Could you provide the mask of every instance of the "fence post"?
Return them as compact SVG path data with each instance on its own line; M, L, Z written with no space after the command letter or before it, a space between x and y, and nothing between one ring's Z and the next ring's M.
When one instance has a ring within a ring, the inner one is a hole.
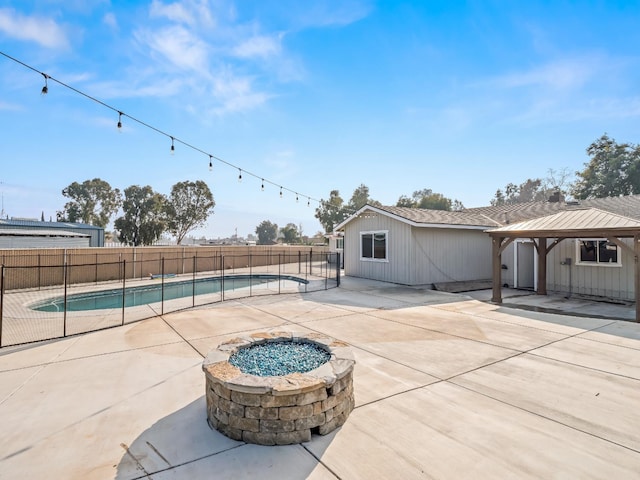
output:
M122 263L123 280L122 295L122 318L121 325L124 325L125 317L125 313L126 291L126 260L123 260Z
M161 315L164 315L164 257L162 257L161 260Z
M337 287L340 287L341 277L340 267L341 257L340 252L337 252L336 255L337 256L336 261L336 275Z
M301 274L301 252L302 251L298 250L298 263L299 269L298 274Z
M38 254L38 290L42 289L41 288L41 254Z
M249 280L250 294L250 298L252 295L252 255L253 254L249 253Z
M222 254L220 255L221 263L221 280L220 284L221 290L221 302L225 301L224 300L224 292L225 288L224 281L225 277L224 276L224 255Z
M309 252L310 259L309 266L309 271L310 275L312 275L312 271L313 257L313 252L312 247Z
M2 347L2 335L3 315L3 311L4 289L5 267L3 263L0 267L0 347Z
M281 291L281 253L278 253L278 292L280 295Z
M64 286L64 299L63 322L63 337L66 337L66 332L67 310L67 299L68 277L68 266L65 257L63 268ZM66 250L65 252L65 256L66 258Z
M196 258L197 258L194 254L193 261L193 269L192 276L193 280L192 297L192 306L195 306L195 299L196 291L195 293L196 287Z

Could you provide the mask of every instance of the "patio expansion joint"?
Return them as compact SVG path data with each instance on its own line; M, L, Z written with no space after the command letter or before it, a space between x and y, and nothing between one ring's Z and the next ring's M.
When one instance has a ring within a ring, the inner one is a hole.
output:
M135 477L133 477L129 480L139 480L153 478L153 474L154 475L173 470L193 463L225 453L230 451L236 449L246 446L247 444L243 442L239 442L239 444L210 454L201 456L181 463L164 468L156 470L152 472L147 472L145 469L145 474ZM137 459L134 458L137 464Z
M493 318L492 317L475 313L471 313L463 311L453 311L437 306L432 307L450 313L451 312L487 320L504 323L505 324L536 330L564 335L568 337L578 335L609 326L619 320L606 318L594 317L592 316L587 318L599 318L603 320L609 320L609 323L587 330L585 330L576 334L564 334L553 330L524 324L515 322L511 322L503 319ZM517 308L513 308L514 310L518 310ZM548 312L540 312L544 314Z
M640 454L640 450L631 447L582 429L576 427L566 423L520 406L492 396L483 392L475 390L467 386L459 384L454 381L446 380L451 384L482 396L502 404L509 406L538 417L570 429L620 447L633 452Z
M542 358L548 358L531 352L535 350L553 344L561 342L569 338L573 338L578 337L584 333L595 330L603 327L596 327L592 329L549 342L547 344L530 349L509 357L454 375L433 384L426 385L425 388L438 383L447 382L456 386L483 396L493 400L539 417L571 429L629 450L640 454L640 450L625 445L576 427L539 413L508 402L472 388L456 382L455 379L469 373L480 370L517 357L527 355L536 356ZM549 359L563 364L574 365L589 370L601 372L600 370L555 359ZM611 372L602 372L605 373L615 375ZM626 378L626 376L618 375ZM637 381L639 379L631 379Z

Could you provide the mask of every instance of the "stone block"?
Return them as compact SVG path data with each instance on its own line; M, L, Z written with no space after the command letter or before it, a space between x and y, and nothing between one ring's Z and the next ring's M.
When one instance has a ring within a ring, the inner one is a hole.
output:
M324 412L323 407L323 402L321 401L319 401L312 404L313 408L313 415L319 414Z
M292 420L270 420L264 419L259 421L260 423L260 432L270 433L287 432L295 430L295 422Z
M282 420L293 420L306 417L311 417L313 414L313 406L310 404L306 405L287 407L281 407L279 411L279 418Z
M224 424L228 424L229 422L229 416L228 412L226 412L218 407L213 412L214 417L221 423Z
M271 446L276 445L276 433L255 432L247 431L243 431L243 441L248 443L262 445Z
M324 400L328 397L327 393L327 389L323 387L310 391L305 393L299 394L296 402L297 405L305 405Z
M225 424L218 424L218 431L228 437L234 440L242 441L243 431L239 429L231 427Z
M221 397L219 400L218 405L219 409L225 412L230 413L231 413L231 401Z
M239 404L232 401L230 403L230 409L229 413L232 415L240 417L244 417L245 415L245 408L244 406Z
M271 396L266 395L261 398L261 406L265 408L276 407L291 406L296 405L297 395L293 395Z
M295 430L304 430L313 428L324 424L326 420L325 413L320 413L322 414L315 415L308 417L295 420Z
M256 419L250 419L233 415L229 415L229 427L236 428L242 430L256 432L260 432L260 421Z
M276 434L276 445L285 445L294 444L311 441L311 434L310 430L300 430L302 431L282 432Z
M261 396L257 395L235 391L231 391L231 400L236 403L246 406L260 406L261 402Z
M220 383L216 382L211 382L211 388L218 396L228 400L232 399L231 398L231 391L225 387Z
M245 408L245 417L249 418L277 420L279 415L279 408L271 408L255 407L249 406Z
M211 408L215 408L219 406L219 399L221 398L210 389L207 393L206 399L208 407Z

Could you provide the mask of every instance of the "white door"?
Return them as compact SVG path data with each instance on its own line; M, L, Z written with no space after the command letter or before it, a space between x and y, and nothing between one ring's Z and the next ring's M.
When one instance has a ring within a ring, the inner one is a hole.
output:
M535 248L533 242L517 242L515 252L516 277L514 280L515 288L534 289L535 281L535 269L534 265L535 261Z

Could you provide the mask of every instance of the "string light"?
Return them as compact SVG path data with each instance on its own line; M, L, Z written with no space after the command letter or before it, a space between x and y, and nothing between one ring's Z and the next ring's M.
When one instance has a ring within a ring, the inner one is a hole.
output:
M48 92L48 84L47 79L48 81L48 75L44 73L42 73L42 74L44 78L45 84L42 88L41 93L41 95L46 95Z
M205 151L189 143L179 139L160 129L137 118L124 113L118 109L80 90L46 74L27 64L9 55L0 50L0 56L4 57L17 63L28 69L41 75L44 79L44 85L41 90L42 95L48 94L48 80L51 80L59 85L68 89L113 111L118 114L117 128L121 132L122 124L122 117L125 116L130 120L155 132L171 139L170 154L175 154L175 142L178 141L184 146L201 153L209 156L209 169L212 171L214 159L228 166L239 170L239 175L238 180L242 181L243 172L253 177L261 180L261 190L264 191L265 185L265 181L280 188L280 198L283 198L283 192L285 189L296 194L296 201L299 201L299 193L284 187L251 172L244 171L239 167ZM307 197L309 207L310 205L311 197ZM312 199L315 201L321 202L320 200Z

